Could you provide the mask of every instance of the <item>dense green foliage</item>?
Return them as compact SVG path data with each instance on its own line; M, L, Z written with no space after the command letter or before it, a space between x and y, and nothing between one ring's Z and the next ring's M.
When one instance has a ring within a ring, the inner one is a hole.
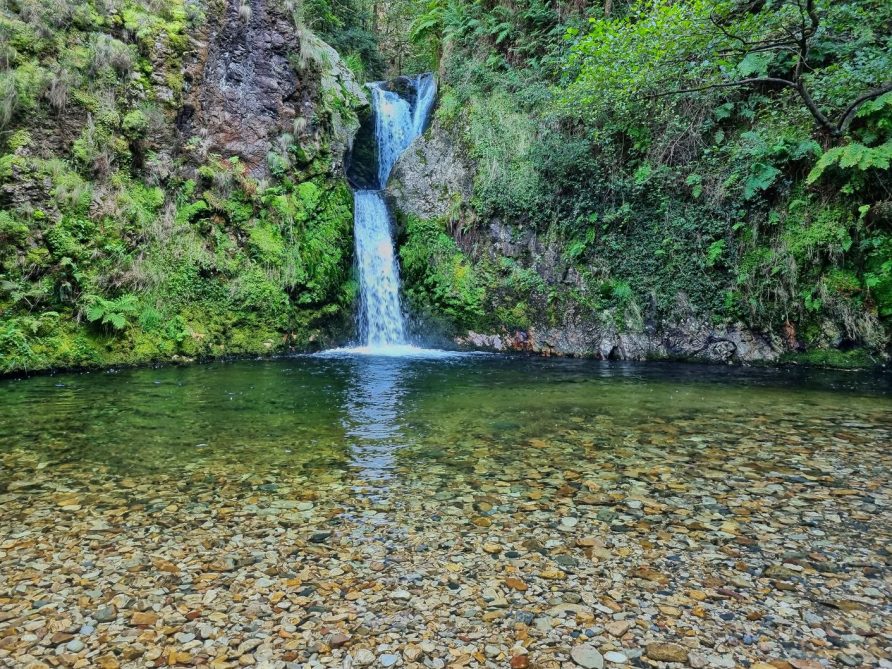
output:
M407 285L407 296L413 308L428 319L441 317L461 327L473 327L483 316L482 300L484 292L479 277L451 237L447 235L439 221L424 220L409 215L405 232L406 240L400 250L400 259Z
M227 3L141 1L14 0L0 15L0 370L120 363L306 346L333 323L344 333L356 289L351 274L351 198L324 137L355 117L350 100L325 88L331 69L317 35L334 45L361 81L430 68L442 75L436 124L458 141L474 167L473 197L437 220L401 220L400 255L408 300L416 312L453 330L558 326L568 315L630 331L694 317L717 324L740 323L772 333L823 361L853 347L888 354L892 317L892 6L882 0L606 1L603 5L537 0L407 0L287 3L298 34L293 65L313 113L277 139L262 179L236 158L207 151L200 134L180 146L176 128L193 81L190 42ZM309 126L318 126L317 142L304 146L296 137ZM232 4L240 21L250 20L251 4Z
M473 206L449 226L467 232L498 219L561 250L559 267L536 252L517 259L546 278L541 292L517 296L518 304L539 304L532 320L543 323L553 319L554 303L566 299L602 321L606 316L631 329L647 320L666 321L693 316L780 333L808 348L864 346L873 351L888 349L892 307L892 6L882 1L774 0L756 5L735 0L611 3L594 7L526 0L511 3L434 0L420 9L412 30L420 53L435 53L445 74L438 119L462 141L477 165ZM504 291L490 290L483 304L505 302ZM476 253L479 276L487 276L487 254ZM557 279L572 275L569 288Z

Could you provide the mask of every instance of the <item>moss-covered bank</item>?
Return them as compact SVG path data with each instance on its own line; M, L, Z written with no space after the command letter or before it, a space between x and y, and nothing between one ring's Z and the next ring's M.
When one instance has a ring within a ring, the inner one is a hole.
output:
M348 333L355 289L352 279L352 197L342 173L342 155L358 125L355 111L365 105L364 94L335 52L305 27L302 17L272 3L256 2L247 11L236 0L196 3L168 0L149 6L135 0L117 4L39 1L14 3L0 17L0 36L6 55L0 83L0 372L142 363L172 359L260 353L311 348Z

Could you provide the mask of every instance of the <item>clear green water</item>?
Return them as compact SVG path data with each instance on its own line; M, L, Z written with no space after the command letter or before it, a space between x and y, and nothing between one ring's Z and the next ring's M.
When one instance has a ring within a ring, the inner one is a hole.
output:
M892 548L892 397L889 376L470 356L436 360L380 358L301 358L0 381L0 652L20 666L65 647L48 629L80 634L90 659L111 652L134 659L121 669L155 665L175 648L192 665L223 657L240 667L240 641L259 629L267 657L305 662L331 653L330 666L341 666L344 650L319 645L335 624L352 637L349 649L387 647L399 653L408 640L433 639L432 658L471 657L457 630L507 648L523 640L535 666L560 667L583 633L604 652L696 637L739 666L778 658L815 656L813 619L835 636L853 634L849 657L884 657L889 617L885 582ZM621 640L603 631L617 607L639 624ZM205 644L177 643L171 632L193 633L208 620L220 627ZM149 606L164 619L143 631L126 621ZM91 631L97 609L111 601L117 606L116 620ZM564 615L552 607L581 601L581 614ZM389 595L396 587L412 591L397 602Z
M24 457L42 467L63 465L101 469L117 475L204 471L272 477L294 475L355 480L373 487L425 475L448 487L450 477L504 467L527 458L557 467L597 462L599 452L634 446L641 454L709 448L733 453L763 442L765 455L810 440L816 451L829 446L842 431L856 441L880 441L892 427L892 386L889 375L792 370L748 370L662 364L627 364L478 355L435 360L362 357L329 358L303 357L272 361L252 361L0 381L0 451L12 462ZM6 466L1 477L14 478L17 472Z

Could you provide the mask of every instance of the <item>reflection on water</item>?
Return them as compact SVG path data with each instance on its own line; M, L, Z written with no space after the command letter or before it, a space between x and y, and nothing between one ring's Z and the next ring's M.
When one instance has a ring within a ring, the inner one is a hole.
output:
M350 465L357 470L359 478L371 484L381 484L391 478L395 462L395 452L405 438L401 432L401 417L404 411L403 400L406 390L405 384L409 366L398 358L361 356L348 361L351 375L344 398L344 425L347 442L350 449Z
M382 493L424 476L446 490L458 475L486 475L541 458L555 466L574 467L626 446L641 454L653 446L664 459L696 442L732 453L758 439L777 448L832 437L833 426L856 422L887 429L890 418L890 375L790 370L755 370L679 365L606 363L499 356L452 356L433 359L339 354L270 361L226 363L0 381L0 458L8 452L44 467L70 466L122 475L176 472L182 475L218 473L228 479L300 480L312 488L334 481L365 487L383 486ZM16 473L0 469L0 483Z

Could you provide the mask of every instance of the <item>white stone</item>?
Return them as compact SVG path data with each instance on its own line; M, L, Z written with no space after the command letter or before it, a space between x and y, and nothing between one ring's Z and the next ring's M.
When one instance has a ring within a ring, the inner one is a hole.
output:
M571 657L574 662L585 669L603 669L604 665L604 659L600 652L592 646L588 644L582 644L571 649Z

